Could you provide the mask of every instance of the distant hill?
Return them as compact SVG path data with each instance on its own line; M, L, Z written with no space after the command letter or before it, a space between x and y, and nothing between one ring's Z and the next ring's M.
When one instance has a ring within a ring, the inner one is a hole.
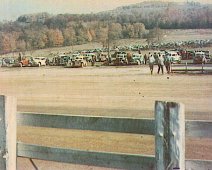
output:
M16 21L29 23L34 22L39 22L44 23L49 20L54 20L58 18L58 16L62 18L66 17L65 21L78 21L80 20L84 22L93 21L107 21L109 17L113 22L117 22L121 24L126 23L143 23L148 30L157 26L161 28L171 29L184 28L192 29L197 28L212 28L212 4L202 4L195 2L180 3L176 2L149 1L147 1L140 3L131 5L119 7L114 10L106 11L94 14L60 14L56 16L51 16L47 13L43 13L27 15L21 15Z
M182 3L174 2L149 1L127 6L119 7L115 10L103 12L100 14L106 15L110 15L116 18L116 21L121 23L124 22L142 22L148 29L154 27L158 25L162 28L170 29L185 28L212 28L212 4L202 4L195 2Z

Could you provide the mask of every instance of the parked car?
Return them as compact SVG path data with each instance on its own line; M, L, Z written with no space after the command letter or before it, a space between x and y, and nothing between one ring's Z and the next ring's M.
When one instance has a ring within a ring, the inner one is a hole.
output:
M65 66L68 62L69 61L71 56L63 54L59 54L61 55L58 55L52 58L52 59L49 63L49 65L54 66Z
M127 53L123 51L117 51L119 52L115 52L111 57L111 63L114 65L127 65L128 63L127 57Z
M87 66L87 62L84 57L85 56L75 56L77 57L69 58L71 59L67 62L66 67L86 67Z
M193 59L193 63L195 64L199 64L204 63L204 64L208 62L210 62L210 58L208 57L206 57L205 52L195 52L195 55Z
M170 57L171 57L172 61L172 63L181 63L182 57L175 51L170 51L166 52L166 55Z
M84 55L83 53L84 59L88 62L92 62L94 58L95 62L97 58L97 57L95 53L85 53Z
M44 57L33 57L33 60L40 66L46 66L46 58Z
M79 52L75 52L70 56L73 58L74 58L81 55Z
M98 57L97 56L97 61L102 62L104 62L108 60L108 54L106 53L102 53L104 52L100 53Z
M59 66L60 64L60 58L57 56L53 57L51 60L50 58L49 65L52 66Z
M20 65L17 59L15 58L10 57L8 58L2 58L0 64L1 62L1 67L20 67Z
M70 56L66 55L62 55L64 54L60 55L59 56L60 61L59 65L64 66L66 65L70 58Z
M39 64L34 61L33 57L29 55L30 56L24 56L20 62L20 66L23 67L36 67L41 66Z
M208 50L195 50L195 54L197 52L203 52L208 60L209 57L210 59L210 51Z
M131 64L136 64L137 65L144 64L144 56L143 55L138 53L135 53L131 55L133 56L129 59L128 63Z

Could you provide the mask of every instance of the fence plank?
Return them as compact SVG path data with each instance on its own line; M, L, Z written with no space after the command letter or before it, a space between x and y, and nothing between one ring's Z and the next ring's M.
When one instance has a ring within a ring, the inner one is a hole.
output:
M156 150L155 148L156 156L156 170L173 169L180 169L184 170L185 168L185 127L184 110L184 106L181 104L170 102L164 102L156 101L155 105L155 109L156 131L155 138Z
M193 137L199 137L212 138L212 122L210 121L203 121L197 120L199 121L186 121L186 136Z
M161 170L165 169L164 158L166 154L169 151L164 150L164 142L165 122L164 115L165 109L164 104L166 103L160 102L156 102L155 105L155 114L156 126L155 143L156 149L155 147L156 164L156 168L157 170Z
M15 170L16 168L16 107L16 99L13 97L6 97L1 95L0 98L0 170Z
M170 145L169 152L171 160L170 160L169 164L168 169L177 169L184 170L185 168L185 112L184 105L182 104L172 102L168 102L167 105L167 106L169 110L170 117L169 128L169 135L168 137Z
M86 151L70 149L58 148L49 147L43 146L39 146L28 144L18 143L18 156L23 157L53 161L63 162L67 163L71 163L89 165L105 167L112 168L118 168L131 170L140 169L146 169L150 170L155 168L154 166L155 160L154 156L133 155L128 154L112 153L102 152Z
M186 160L186 170L211 170L212 165L212 161L210 160Z
M93 130L105 131L116 132L120 132L133 133L144 134L155 135L155 120L151 119L146 119L124 118L101 117L90 116L92 117L85 116L59 115L46 114L30 113L18 113L17 117L18 125L34 126L43 127L59 128L70 129ZM193 137L201 137L212 138L212 121L190 120L186 120L186 136Z
M52 128L76 129L85 130L103 131L114 132L128 133L143 134L154 135L155 133L155 127L154 120L152 119L147 119L125 118L118 117L114 118L110 117L86 116L62 115L41 114L35 113L19 113L17 114L18 120L18 125L29 126L47 127Z

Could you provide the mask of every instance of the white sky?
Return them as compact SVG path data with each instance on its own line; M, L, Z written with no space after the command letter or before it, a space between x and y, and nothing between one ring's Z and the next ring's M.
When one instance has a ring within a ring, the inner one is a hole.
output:
M17 19L17 17L24 14L28 14L42 12L47 12L51 14L76 13L74 14L85 13L89 13L93 12L94 13L102 11L114 9L119 6L127 5L137 3L144 1L145 0L0 0L0 21L7 20L13 20ZM212 3L212 0L195 0L193 1L198 1L202 3ZM187 0L185 0L174 0L176 1L183 2ZM168 1L169 0L164 0L164 1Z

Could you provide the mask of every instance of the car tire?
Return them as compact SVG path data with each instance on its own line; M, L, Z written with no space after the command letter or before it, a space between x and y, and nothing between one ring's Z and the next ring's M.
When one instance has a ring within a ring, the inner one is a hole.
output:
M73 62L69 62L68 66L73 67L74 63Z
M137 62L137 65L141 65L141 63L138 59L136 62Z

